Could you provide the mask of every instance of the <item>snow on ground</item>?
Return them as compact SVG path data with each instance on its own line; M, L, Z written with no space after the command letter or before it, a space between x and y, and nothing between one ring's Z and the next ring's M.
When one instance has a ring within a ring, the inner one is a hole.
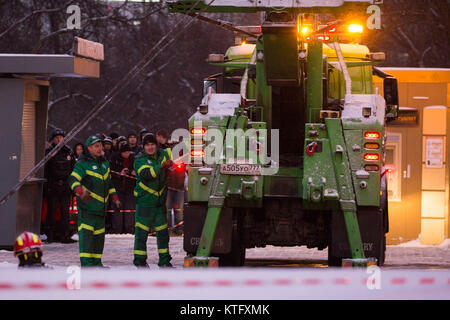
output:
M308 249L304 247L277 247L255 248L247 250L245 267L228 269L222 268L212 270L183 268L184 251L182 237L171 237L169 246L175 270L162 270L157 267L157 249L155 237L150 237L147 241L149 270L138 270L132 265L134 235L124 235L107 235L102 261L109 269L79 269L78 243L66 244L57 243L45 244L43 261L52 268L41 270L19 270L12 251L0 250L0 299L65 299L143 299L249 299L347 299L351 298L362 299L450 299L450 252L447 241L439 246L422 246L418 240L401 245L387 246L385 266L378 271L381 278L381 290L370 290L364 279L372 275L362 270L344 270L340 268L327 268L327 250ZM67 271L81 270L81 290L68 290L65 285L71 274Z
M417 239L396 245L397 247L410 248L435 248L446 249L450 249L450 239L445 239L441 244L437 245L426 245L421 243L421 239L420 234Z
M438 246L424 246L417 240L399 245L391 245L387 246L384 269L450 269L450 261L449 238L444 243ZM308 249L304 246L298 247L282 247L268 246L264 248L254 248L246 250L246 267L275 267L283 266L297 268L319 267L327 268L327 250ZM103 257L102 261L106 266L132 269L134 236L130 234L106 235ZM56 243L44 244L44 251L43 262L55 266L79 265L78 243L66 244ZM182 270L185 256L182 237L171 237L169 245L173 265ZM155 269L158 258L157 254L156 237L149 237L147 242L148 254L148 263ZM0 262L17 263L16 259L11 251L0 250Z

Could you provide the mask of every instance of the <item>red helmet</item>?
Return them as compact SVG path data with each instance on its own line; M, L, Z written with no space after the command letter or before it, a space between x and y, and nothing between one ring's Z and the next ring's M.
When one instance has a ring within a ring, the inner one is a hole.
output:
M42 246L42 242L39 236L33 233L29 232L25 232L18 236L18 237L15 242L14 248L14 252L15 256L25 253L35 252L38 251L42 252L43 247Z

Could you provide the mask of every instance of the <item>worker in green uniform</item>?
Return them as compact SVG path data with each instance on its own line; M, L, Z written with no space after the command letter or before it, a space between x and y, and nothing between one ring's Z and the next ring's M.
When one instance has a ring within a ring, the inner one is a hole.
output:
M148 234L153 224L156 233L159 258L158 266L163 267L172 267L170 262L171 258L168 245L169 241L168 226L167 222L165 205L166 199L166 169L174 165L166 150L159 148L156 138L153 134L149 133L144 136L143 141L144 150L138 154L135 160L134 169L137 176L137 180L134 194L137 199L135 222L134 265L138 267L148 267L147 260L147 242Z
M78 220L79 250L80 254L81 266L92 266L103 267L101 260L104 246L105 232L105 215L108 205L108 201L110 197L116 207L120 208L121 204L111 181L111 175L108 161L103 157L104 153L102 149L102 140L96 136L92 136L87 139L86 144L87 149L79 158L68 180L71 188L77 196Z

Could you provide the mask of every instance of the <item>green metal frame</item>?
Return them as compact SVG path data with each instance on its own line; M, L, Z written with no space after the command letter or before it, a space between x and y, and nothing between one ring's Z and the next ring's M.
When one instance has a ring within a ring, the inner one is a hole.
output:
M292 176L298 183L298 197L303 199L306 208L313 210L341 210L344 219L352 258L363 262L365 258L357 216L357 192L352 171L352 153L348 150L349 142L345 140L351 137L351 130L347 130L341 119L325 119L325 124L321 123L320 112L323 107L323 75L324 71L323 50L323 42L313 41L308 44L308 53L306 63L307 74L306 91L306 133L315 128L322 127L318 137L311 139L305 138L305 146L312 141L321 141L325 150L314 158L307 158L305 154L304 168L283 168L278 175L265 179L266 184L260 184L254 194L259 201L252 202L244 197L240 200L249 202L251 208L260 206L268 185L283 175ZM276 32L268 34L263 33L256 40L256 66L251 65L249 61L232 61L213 64L217 66L245 69L247 74L250 67L256 67L256 78L248 81L247 88L251 93L247 99L256 100L251 110L262 110L262 118L258 120L267 128L272 128L272 88L268 83L269 78L282 69L276 68L268 69L267 62L263 57L270 59L274 57L282 59L276 44L278 40ZM215 164L208 187L204 187L203 192L208 192L208 209L199 244L194 261L195 266L207 266L222 210L230 197L230 190L232 195L239 189L244 178L239 181L233 176L220 174L220 164ZM305 13L334 12L365 9L370 0L356 2L346 2L340 7L285 8L292 13ZM205 12L246 12L273 11L274 7L240 6L206 6L210 2L206 0L201 2L194 9L194 13L206 8ZM192 0L180 0L176 1L168 1L169 12L187 13L196 2ZM250 121L236 114L229 119L227 128L246 130ZM351 61L347 66L353 68L365 68L374 64L369 61ZM328 164L329 170L325 173L314 172L314 168L319 162ZM369 89L363 84L361 93L368 93ZM364 74L360 82L364 83L369 78ZM339 92L333 93L336 98L341 94L339 87ZM214 124L214 118L207 121ZM286 38L287 33L279 34ZM320 196L316 197L318 191Z
M350 247L353 259L365 258L357 217L357 209L355 196L355 192L353 185L349 163L349 158L343 131L341 119L326 119L325 122L327 128L330 141L330 145L334 158L332 162L333 164L338 187L338 191L340 196L340 208L343 213Z

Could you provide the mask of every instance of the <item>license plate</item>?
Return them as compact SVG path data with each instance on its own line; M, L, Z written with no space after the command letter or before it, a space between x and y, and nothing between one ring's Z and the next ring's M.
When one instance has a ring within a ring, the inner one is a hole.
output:
M261 165L257 164L221 164L220 171L221 174L236 175L260 175L261 173Z

